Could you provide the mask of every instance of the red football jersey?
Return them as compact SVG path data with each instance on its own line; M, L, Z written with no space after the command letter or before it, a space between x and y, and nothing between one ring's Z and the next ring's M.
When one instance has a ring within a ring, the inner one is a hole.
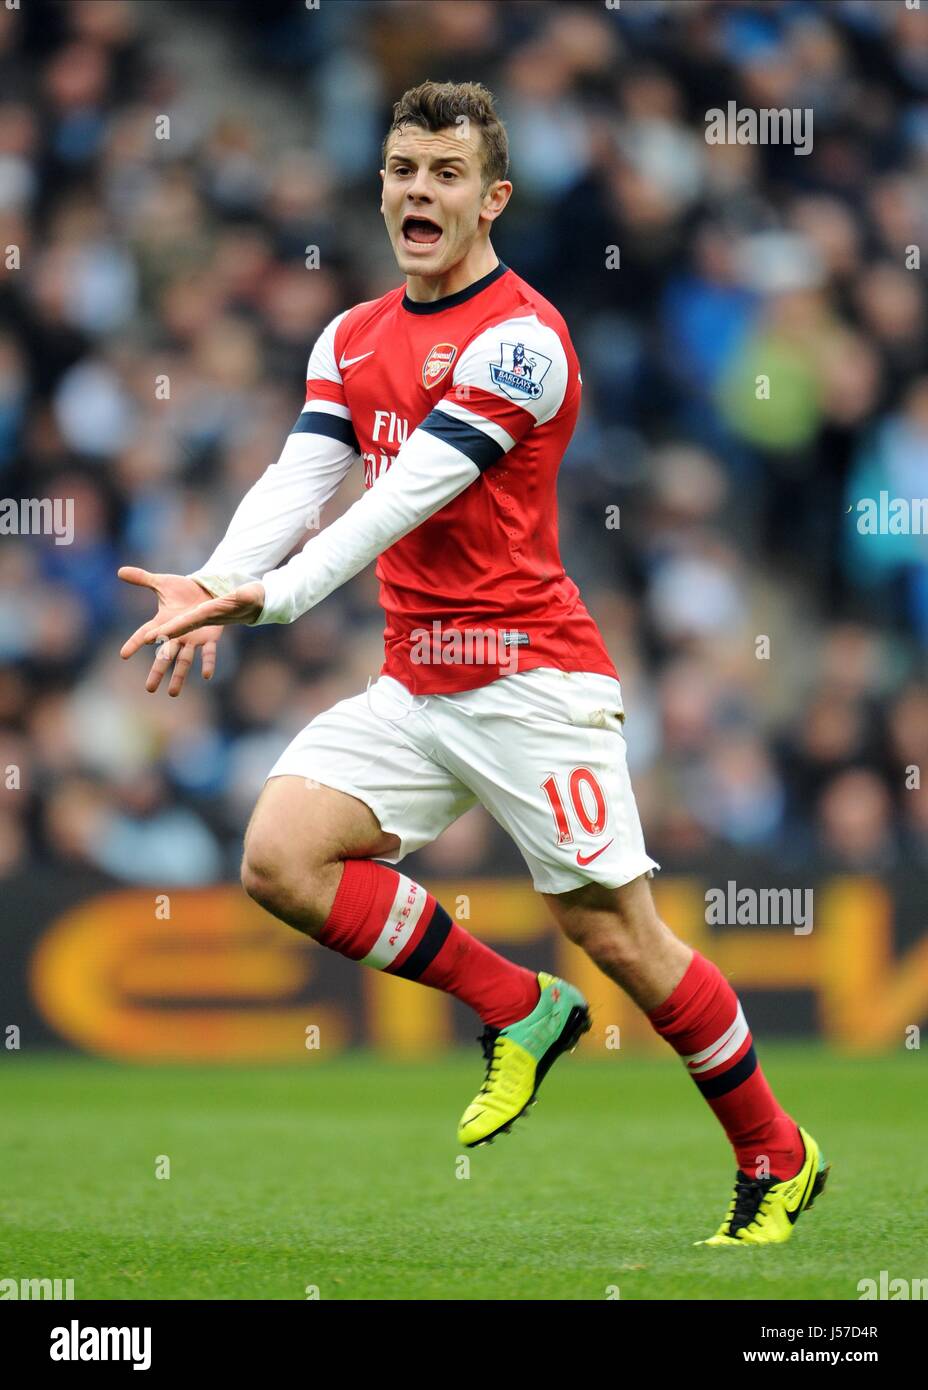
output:
M481 473L469 487L381 554L375 566L386 620L384 673L397 679L413 694L449 693L480 687L511 671L544 667L617 675L600 634L561 562L558 540L556 481L559 466L576 424L581 394L580 367L564 321L554 307L504 264L459 293L428 303L411 301L402 287L340 314L320 338L310 360L305 410L298 428L330 433L354 443L364 462L366 488L370 488L415 428L422 429L471 458Z

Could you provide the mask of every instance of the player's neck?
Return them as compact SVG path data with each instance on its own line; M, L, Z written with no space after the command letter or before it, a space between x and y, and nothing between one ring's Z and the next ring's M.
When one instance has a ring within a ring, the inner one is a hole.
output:
M499 263L499 258L488 240L483 246L471 248L469 254L442 275L431 277L406 275L406 296L414 302L430 303L462 291L493 271Z

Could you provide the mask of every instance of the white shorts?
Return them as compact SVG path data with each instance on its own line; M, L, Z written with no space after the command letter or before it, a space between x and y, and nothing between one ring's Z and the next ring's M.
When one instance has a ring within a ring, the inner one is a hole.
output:
M503 677L469 692L413 697L398 681L382 675L365 693L343 700L313 719L292 741L267 776L294 775L322 783L358 798L374 812L383 830L400 838L399 852L377 857L392 865L431 842L475 803L481 803L515 842L527 863L537 892L562 894L592 882L615 888L659 867L647 854L627 767L620 683L605 675L540 668Z

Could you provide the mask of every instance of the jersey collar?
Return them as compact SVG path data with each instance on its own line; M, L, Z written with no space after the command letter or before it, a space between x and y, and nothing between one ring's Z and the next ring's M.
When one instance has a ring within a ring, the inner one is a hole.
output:
M412 301L405 291L401 303L407 311L417 314L431 314L455 307L471 298L485 289L507 272L509 267L500 260L496 267L486 275L460 291L433 301L426 302Z

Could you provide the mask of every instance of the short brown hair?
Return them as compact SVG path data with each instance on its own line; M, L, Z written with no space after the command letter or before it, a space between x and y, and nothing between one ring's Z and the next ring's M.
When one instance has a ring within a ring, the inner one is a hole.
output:
M481 83L440 83L429 80L407 90L394 106L392 123L383 142L382 155L385 163L387 145L391 135L407 124L423 127L432 132L458 126L460 117L465 117L481 128L483 139L482 164L484 192L494 181L506 178L509 167L509 149L506 131L496 112L492 93Z

